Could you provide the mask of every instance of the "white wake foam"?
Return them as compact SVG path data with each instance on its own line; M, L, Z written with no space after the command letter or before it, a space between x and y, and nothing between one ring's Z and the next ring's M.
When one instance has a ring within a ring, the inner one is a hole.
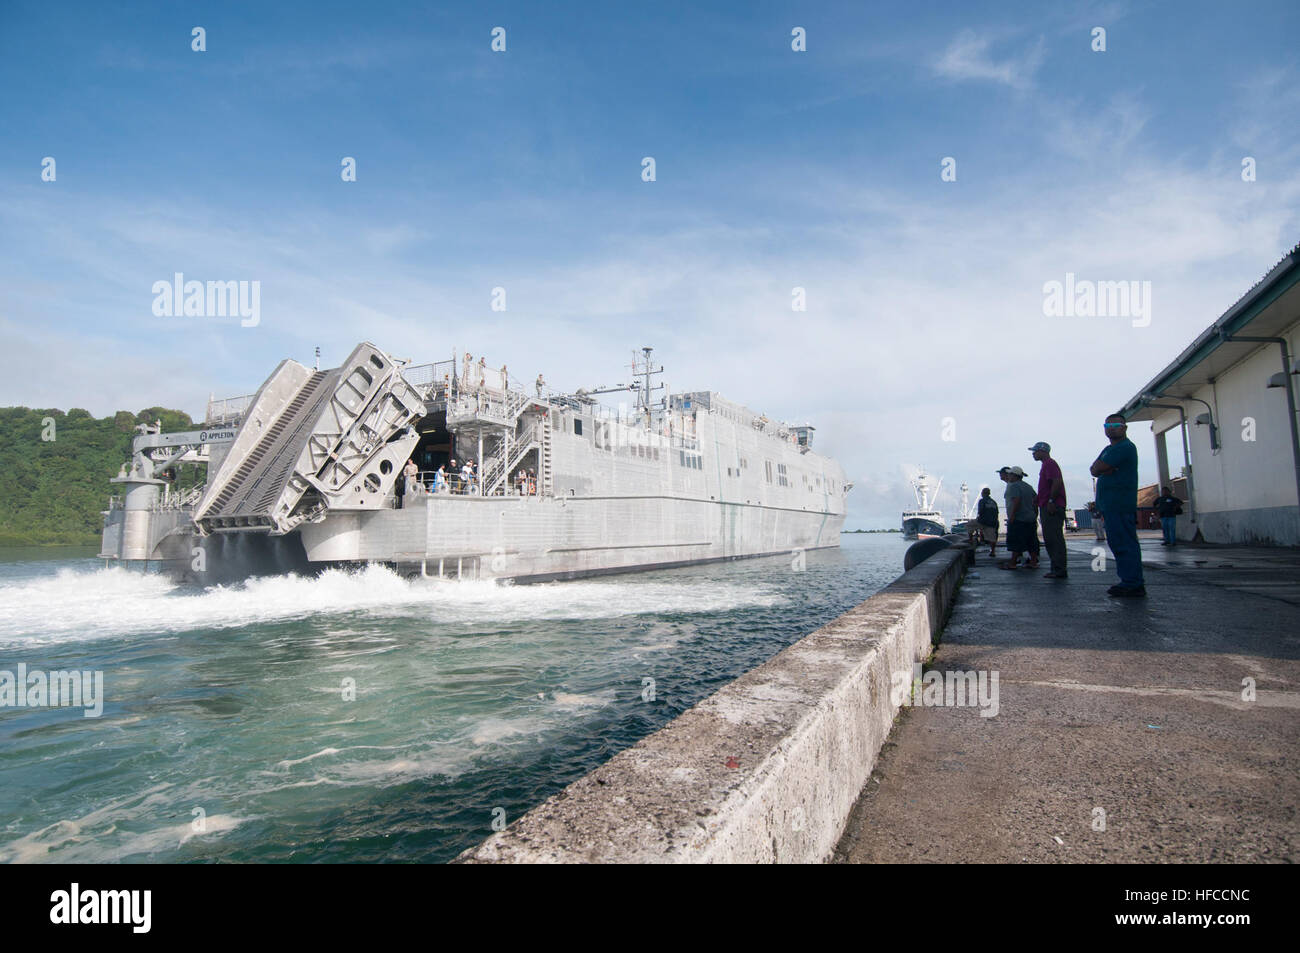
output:
M352 571L332 569L312 578L289 575L256 578L237 585L200 590L179 585L160 575L131 572L120 567L87 571L64 568L51 576L0 586L0 646L40 645L139 634L169 634L203 628L225 628L333 613L362 612L370 616L394 616L457 624L507 623L541 620L575 620L663 614L724 612L747 606L771 606L784 598L762 587L731 581L626 576L613 580L563 582L528 586L501 585L497 583L407 580L386 567L374 565Z

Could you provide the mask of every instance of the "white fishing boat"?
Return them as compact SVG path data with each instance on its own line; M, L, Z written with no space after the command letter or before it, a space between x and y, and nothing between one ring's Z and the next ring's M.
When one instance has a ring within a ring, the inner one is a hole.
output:
M911 480L916 499L916 508L902 512L902 531L905 539L920 539L943 536L946 532L946 526L942 513L932 504L937 495L943 478L934 487L932 496L929 482L930 478L922 467L917 476Z

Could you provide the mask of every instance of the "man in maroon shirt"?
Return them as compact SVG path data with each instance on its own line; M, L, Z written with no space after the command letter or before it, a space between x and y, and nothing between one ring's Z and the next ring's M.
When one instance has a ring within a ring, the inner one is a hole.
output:
M1064 526L1066 507L1066 497L1062 472L1058 464L1050 456L1050 445L1045 442L1039 442L1030 447L1034 459L1041 463L1037 497L1045 547L1050 558L1051 568L1044 578L1055 579L1067 579L1067 554L1064 536Z

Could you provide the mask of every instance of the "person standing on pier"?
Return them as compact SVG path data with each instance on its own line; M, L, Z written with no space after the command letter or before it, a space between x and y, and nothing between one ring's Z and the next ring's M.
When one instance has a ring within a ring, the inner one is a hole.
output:
M1127 437L1126 419L1120 414L1112 414L1105 419L1104 428L1110 445L1104 449L1089 470L1097 478L1096 501L1104 520L1108 544L1114 556L1119 583L1108 590L1108 595L1126 597L1142 597L1146 595L1137 529L1138 458L1136 447Z
M1088 511L1091 517L1096 539L1099 542L1106 541L1104 526L1104 521L1098 508L1095 501L1090 501L1087 505Z
M991 491L989 487L984 487L981 492L981 496L977 506L976 525L984 541L990 544L989 557L996 557L996 547L999 531L999 509L991 497Z
M1162 546L1176 546L1176 517L1182 513L1181 501L1173 495L1172 489L1168 486L1164 486L1160 497L1155 500L1153 506L1161 521L1163 536Z
M1026 472L1018 466L1000 469L999 474L1008 484L1004 499L1007 509L1007 530L1006 547L1011 559L999 564L1000 569L1017 569L1021 552L1026 554L1025 568L1036 569L1039 564L1040 546L1036 530L1037 518L1035 493L1023 481Z
M1041 465L1036 500L1043 532L1043 542L1050 559L1050 569L1045 575L1046 579L1067 579L1067 554L1064 536L1065 513L1067 504L1062 472L1057 462L1050 457L1050 444L1041 441L1028 448Z

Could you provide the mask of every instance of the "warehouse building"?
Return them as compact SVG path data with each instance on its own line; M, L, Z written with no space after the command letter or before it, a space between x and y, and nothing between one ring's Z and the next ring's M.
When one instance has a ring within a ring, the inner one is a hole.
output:
M1130 423L1150 420L1160 485L1171 484L1171 476L1186 476L1188 504L1178 519L1178 538L1218 543L1246 543L1300 546L1300 436L1297 429L1296 386L1300 384L1297 346L1300 327L1300 248L1299 244L1120 410ZM1171 431L1182 431L1183 459L1170 461L1166 438Z

